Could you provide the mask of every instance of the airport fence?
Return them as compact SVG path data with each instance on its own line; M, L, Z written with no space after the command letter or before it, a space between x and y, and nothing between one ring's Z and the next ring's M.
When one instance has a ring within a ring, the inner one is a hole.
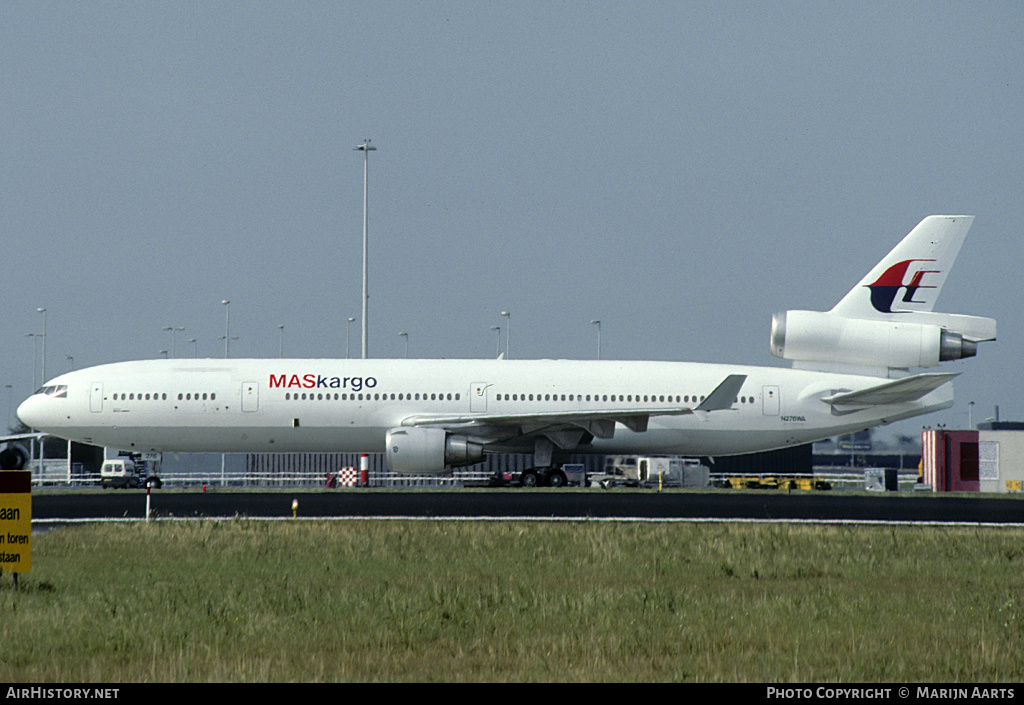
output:
M316 471L292 472L285 475L275 471L227 470L223 472L212 470L203 472L160 472L159 476L162 487L191 488L306 488L311 489L333 487L355 486L359 478L358 471L349 477L353 480L350 484L346 481L328 483L328 473ZM428 488L459 487L476 484L487 484L490 475L483 471L467 471L439 476L406 476L382 471L378 472L370 471L368 475L368 487L413 488ZM68 472L65 462L58 468L41 468L37 465L26 469L32 471L34 488L85 487L101 488L102 482L99 473ZM339 476L335 471L334 478Z
M344 454L254 454L246 457L244 463L217 469L179 471L161 470L159 476L166 487L304 488L326 488L329 477L345 476L341 487L355 485L360 478L361 454ZM815 467L812 475L801 473L710 473L712 486L762 489L909 490L922 489L916 469L891 469L838 466ZM490 485L492 478L514 476L531 466L532 456L511 454L490 456L488 462L454 470L450 475L405 476L386 471L382 454L369 454L366 459L368 487L391 488L440 488ZM67 459L34 459L26 469L32 471L34 487L99 487L101 483L99 473L86 473L80 463L68 464ZM589 474L603 469L601 456L579 456Z
M830 473L826 470L812 475L775 473L730 475L713 473L709 477L712 488L756 489L789 491L798 490L843 490L847 491L886 490L910 491L930 488L920 484L916 473L899 473L895 479L878 474L846 471ZM348 484L328 483L325 475L318 473L293 473L286 477L269 471L263 473L229 471L200 473L190 472L160 473L163 488L228 488L251 489L298 488L315 489L357 487L365 486L355 482ZM472 471L443 476L408 476L389 473L369 473L367 488L414 489L473 487L486 487L493 484L493 474L481 471ZM101 487L99 475L78 475L69 480L66 475L60 478L52 476L44 480L34 477L33 483L36 488L59 487Z

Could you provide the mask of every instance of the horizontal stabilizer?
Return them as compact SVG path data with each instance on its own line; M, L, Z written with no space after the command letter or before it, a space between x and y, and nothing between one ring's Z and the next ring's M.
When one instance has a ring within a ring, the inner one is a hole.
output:
M923 374L896 380L861 390L849 392L843 392L822 398L822 401L837 406L872 406L915 402L956 377L960 373L945 373L943 374Z

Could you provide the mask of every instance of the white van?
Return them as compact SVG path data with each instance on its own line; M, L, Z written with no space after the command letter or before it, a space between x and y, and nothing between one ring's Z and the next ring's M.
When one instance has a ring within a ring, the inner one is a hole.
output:
M123 458L105 459L101 469L101 485L102 489L113 488L139 488L147 485L156 488L160 488L162 484L161 480L155 475L145 478L132 460Z

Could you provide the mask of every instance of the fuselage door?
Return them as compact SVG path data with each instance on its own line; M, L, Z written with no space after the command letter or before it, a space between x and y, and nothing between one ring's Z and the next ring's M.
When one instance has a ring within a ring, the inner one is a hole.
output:
M91 386L90 397L90 411L95 413L103 411L103 386L102 382L93 382Z
M471 387L470 402L470 412L487 412L487 390L490 385L487 383L472 383Z
M778 416L780 413L780 393L778 385L766 385L762 387L763 403L763 415Z
M256 412L258 409L258 382L246 382L242 384L242 412Z

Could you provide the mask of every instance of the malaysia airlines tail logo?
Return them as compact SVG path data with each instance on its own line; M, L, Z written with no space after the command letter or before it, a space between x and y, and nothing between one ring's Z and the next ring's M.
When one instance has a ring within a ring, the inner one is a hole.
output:
M912 259L899 262L889 267L874 283L866 285L871 291L871 303L876 310L882 313L900 313L899 309L894 311L893 306L896 302L900 289L906 289L899 303L918 304L926 304L926 301L915 300L915 296L920 289L934 289L938 287L921 283L926 274L939 274L939 270L929 270L919 266L911 268L914 263L927 262L934 262L935 260L920 260ZM913 271L907 283L908 271Z

